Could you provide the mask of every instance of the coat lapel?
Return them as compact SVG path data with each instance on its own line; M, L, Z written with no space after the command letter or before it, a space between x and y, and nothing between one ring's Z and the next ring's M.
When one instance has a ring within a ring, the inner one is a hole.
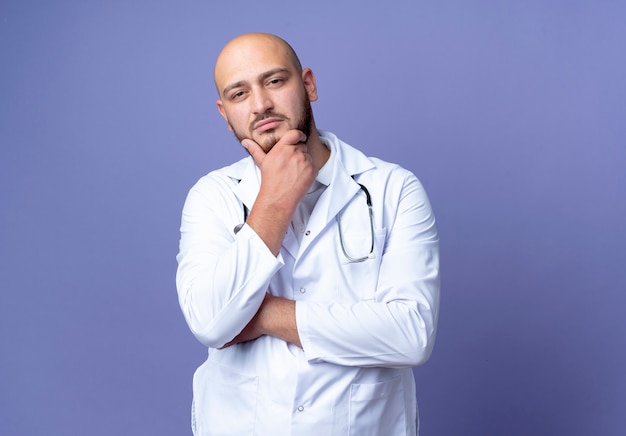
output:
M247 164L242 165L238 174L232 174L231 176L241 180L234 188L233 191L249 212L252 209L260 188L260 176L259 171L252 159L247 159ZM283 242L283 245L292 257L296 258L299 248L299 244L290 226ZM243 166L243 172L241 170Z
M319 199L313 210L307 227L311 232L312 237L303 239L299 249L297 260L302 257L313 242L329 229L337 215L360 190L359 184L351 177L374 167L373 163L359 151L341 142L333 135L326 135L321 132L330 144L331 152L335 153L331 182Z
M233 173L228 175L241 181L234 187L233 192L248 210L251 210L259 191L260 185L260 175L258 174L256 166L250 157L239 162L236 168L233 167Z
M311 245L332 223L337 215L358 192L360 188L358 184L352 177L375 167L374 163L361 152L342 142L336 136L329 132L319 131L322 137L335 154L330 185L326 189L319 199L313 210L307 227L311 232L311 237L305 237L299 245L290 225L282 245L296 261L302 257ZM260 188L260 174L252 158L245 158L226 169L230 177L241 180L232 191L249 211L253 206Z

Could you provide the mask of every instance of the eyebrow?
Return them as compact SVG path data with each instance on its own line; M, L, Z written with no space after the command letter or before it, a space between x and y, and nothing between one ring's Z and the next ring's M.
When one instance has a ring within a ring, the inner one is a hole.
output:
M265 72L259 75L259 80L264 80L276 74L281 73L289 73L289 70L286 68L276 68ZM225 87L222 92L224 96L231 90L245 85L247 81L239 81Z

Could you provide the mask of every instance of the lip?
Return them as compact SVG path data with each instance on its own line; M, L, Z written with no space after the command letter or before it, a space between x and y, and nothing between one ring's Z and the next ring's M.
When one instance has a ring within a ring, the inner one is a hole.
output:
M259 132L262 132L276 128L283 120L279 118L268 118L258 122L253 129Z

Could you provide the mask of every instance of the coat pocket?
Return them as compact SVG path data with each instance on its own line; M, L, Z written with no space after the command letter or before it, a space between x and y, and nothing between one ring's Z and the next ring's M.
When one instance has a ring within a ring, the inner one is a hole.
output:
M193 413L194 435L198 436L237 435L254 435L254 424L256 412L258 381L258 377L239 373L230 368L211 362L207 361L195 372L193 387L194 394Z
M336 241L337 261L341 269L341 274L336 280L335 284L338 291L336 298L338 302L350 302L370 300L375 297L386 235L385 230L380 230L373 233L368 232L364 233L348 232L344 236L343 246L338 236ZM364 260L352 261L344 254L344 250L351 257Z
M349 435L354 436L393 436L406 435L406 418L404 396L404 389L401 376L397 376L381 382L372 384L355 384L351 386L349 420L350 424Z

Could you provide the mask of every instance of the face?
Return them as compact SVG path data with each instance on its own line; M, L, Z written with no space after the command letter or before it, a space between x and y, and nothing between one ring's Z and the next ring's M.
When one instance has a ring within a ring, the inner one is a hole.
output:
M217 101L218 109L239 141L248 138L252 139L268 152L287 130L296 129L303 131L308 137L314 124L310 102L317 99L314 75L310 69L305 69L300 72L288 50L280 41L264 35L243 37L230 43L221 53L215 67L215 80L221 98Z
M236 126L227 119L229 128L240 142L244 139L249 138L255 140L267 153L276 143L285 131L294 128L303 132L308 138L310 134L312 125L313 117L311 104L308 96L305 92L303 101L300 108L296 108L297 113L292 120L286 113L282 113L273 109L263 113L258 113L245 129L240 126Z

